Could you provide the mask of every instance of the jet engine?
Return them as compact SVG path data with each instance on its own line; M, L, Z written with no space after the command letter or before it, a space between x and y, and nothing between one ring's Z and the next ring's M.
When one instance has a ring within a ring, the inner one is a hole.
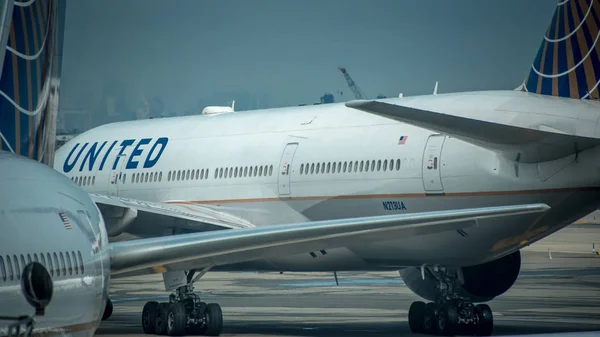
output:
M521 264L521 256L519 250L509 255L483 264L465 267L456 267L456 274L458 278L456 281L457 293L473 302L483 302L488 301L506 292L514 283L519 275ZM400 274L407 287L416 294L429 301L435 301L438 293L437 288L439 282L432 272L426 269L424 273L425 279L420 268L410 267L400 271Z

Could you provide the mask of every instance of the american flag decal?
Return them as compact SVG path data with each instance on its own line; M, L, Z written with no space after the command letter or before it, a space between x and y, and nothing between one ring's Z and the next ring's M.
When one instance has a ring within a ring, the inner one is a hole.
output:
M408 137L409 136L401 136L398 141L398 145L402 145L405 144Z
M70 222L65 213L61 212L58 212L59 216L61 219L63 223L65 228L68 230L72 229Z

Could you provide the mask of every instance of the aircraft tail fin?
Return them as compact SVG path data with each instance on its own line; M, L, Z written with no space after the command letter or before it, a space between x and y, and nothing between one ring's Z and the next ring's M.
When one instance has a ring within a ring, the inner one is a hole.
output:
M1 66L0 71L0 150L11 152L34 159L51 166L53 162L55 146L59 90L62 61L62 51L65 16L65 0L51 0L42 2L38 1L23 2L9 1L0 10L0 62Z
M530 71L520 90L539 94L580 99L599 99L600 67L600 36L599 32L600 22L600 1L596 0L560 0L531 67Z

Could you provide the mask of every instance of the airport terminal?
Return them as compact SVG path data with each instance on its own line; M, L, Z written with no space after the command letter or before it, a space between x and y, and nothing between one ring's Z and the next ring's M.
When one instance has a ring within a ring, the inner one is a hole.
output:
M215 2L127 1L98 3L69 0L0 0L0 275L0 336L399 336L600 336L600 48L600 8L595 0L548 1L546 6L517 3L467 5L476 13L492 10L494 18L524 15L531 20L521 40L528 42L523 75L513 87L455 87L440 92L445 82L432 81L423 93L389 86L373 62L353 62L328 47L358 46L362 35L348 34L346 41L324 36L304 25L308 16L313 27L342 27L369 34L385 28L389 5L406 19L421 12L453 22L440 2L438 12L414 3L341 3L334 23L327 3L314 12L311 5L239 3L237 10ZM280 68L274 60L266 72L258 60L251 61L259 71L229 62L233 50L246 58L263 51L287 54L286 40L273 34L272 24L299 28L298 42L313 36L320 55L297 62L301 73L330 68L331 74L304 82L313 91L281 90L280 96L239 89L244 85L259 87ZM194 34L204 49L190 61L196 46L186 42L186 51L148 47L180 25L215 28L208 34ZM210 34L239 38L236 21L254 10L257 18L241 32L249 36L266 29L276 37L269 41L212 39ZM130 75L164 74L162 68L135 53L153 59L167 53L170 64L162 88L145 77L135 82ZM228 64L213 78L202 57ZM310 62L335 56L351 64L331 67ZM195 12L196 19L168 21L169 14ZM496 22L490 19L486 26L455 28L485 34ZM105 13L116 13L102 31L94 29ZM194 92L184 82L187 75L206 86ZM152 39L139 33L161 21ZM276 18L261 29L262 14ZM232 14L227 24L217 19L221 13ZM489 55L483 47L472 59ZM196 66L207 75L191 76Z

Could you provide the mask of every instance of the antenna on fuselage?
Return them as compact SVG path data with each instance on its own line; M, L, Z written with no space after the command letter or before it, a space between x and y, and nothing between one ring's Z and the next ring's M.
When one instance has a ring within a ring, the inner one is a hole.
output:
M433 90L433 95L437 95L438 93L438 81L436 81L435 83L434 92Z

